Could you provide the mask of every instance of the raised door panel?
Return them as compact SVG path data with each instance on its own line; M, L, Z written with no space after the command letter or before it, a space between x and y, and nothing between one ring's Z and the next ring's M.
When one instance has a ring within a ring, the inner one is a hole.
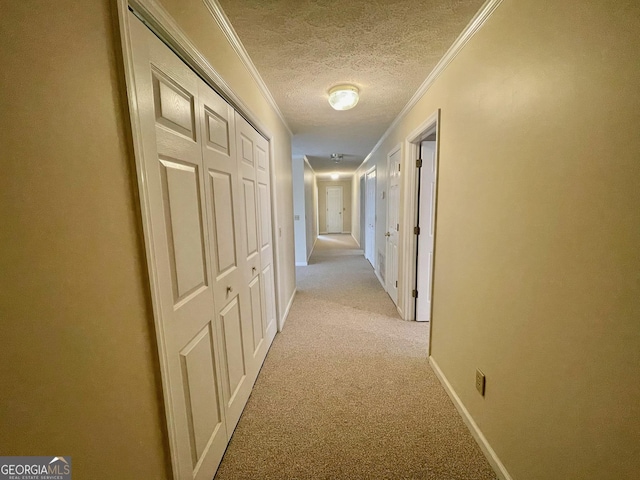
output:
M264 331L262 305L262 297L260 276L256 276L249 285L250 293L250 299L252 319L253 347L253 351L252 352L254 357L258 354L264 338Z
M172 159L160 158L160 169L162 181L162 190L169 248L169 255L175 304L196 290L207 285L204 244L200 205L198 166L184 163Z
M242 133L240 133L240 146L241 160L252 167L254 167L253 142L252 140Z
M251 352L247 351L245 338L249 332L245 332L245 327L239 297L235 296L219 315L223 343L222 353L224 369L224 393L227 429L230 437L238 422L251 391L255 379L250 369Z
M156 122L173 131L194 140L196 139L195 132L196 121L194 107L194 95L165 73L156 67L152 69L154 103Z
M271 247L271 221L269 196L268 187L266 184L259 184L259 190L261 229L261 250Z
M193 467L195 469L200 461L208 446L213 442L219 429L224 429L222 406L219 402L218 385L213 349L213 337L211 325L209 323L180 353L184 384L184 390L186 399Z
M263 269L262 273L264 289L265 311L264 315L265 333L271 335L273 335L277 329L276 320L275 298L274 275L272 265L270 264Z
M242 339L242 327L239 303L236 296L220 314L223 331L225 351L225 356L228 374L226 380L226 384L229 395L229 403L232 403L234 397L240 388L247 374L244 356L244 351Z
M233 187L231 174L224 172L209 170L209 175L211 183L211 187L212 223L216 250L215 254L218 277L222 276L231 269L237 267L235 217L234 219L235 211L233 205L232 191Z
M212 149L217 150L223 154L230 156L230 132L228 119L217 113L207 106L205 106L204 113L205 115L206 141L207 146ZM208 88L205 84L202 88Z
M244 205L245 213L245 225L247 248L247 258L253 257L258 251L258 231L256 205L256 188L255 181L245 178L243 181Z

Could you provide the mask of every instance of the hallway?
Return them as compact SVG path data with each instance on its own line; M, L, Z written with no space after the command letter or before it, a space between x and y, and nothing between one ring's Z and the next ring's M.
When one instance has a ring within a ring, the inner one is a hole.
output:
M400 321L393 305L350 235L319 236L309 267L297 267L298 292L283 332L276 337L215 479L383 479L492 479L496 477L428 364L427 355L428 324Z

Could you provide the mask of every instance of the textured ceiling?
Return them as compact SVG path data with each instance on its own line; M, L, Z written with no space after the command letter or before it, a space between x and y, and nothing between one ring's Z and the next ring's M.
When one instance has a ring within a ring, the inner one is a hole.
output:
M218 0L248 53L279 106L293 132L293 155L306 155L317 173L337 171L348 173L356 169L482 5L482 0ZM360 88L360 101L354 109L347 111L334 111L328 103L328 89L340 83L350 83ZM344 153L344 160L338 166L329 159L331 153Z

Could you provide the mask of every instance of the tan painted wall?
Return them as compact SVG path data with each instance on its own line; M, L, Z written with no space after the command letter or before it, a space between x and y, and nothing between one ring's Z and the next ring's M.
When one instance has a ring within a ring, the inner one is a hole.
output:
M343 233L351 233L351 209L352 205L351 198L351 179L348 180L327 181L319 180L317 181L318 189L318 219L320 232L326 233L326 188L329 186L343 186Z
M640 87L640 4L636 2L505 0L379 149L371 162L386 166L386 154L438 108L442 109L432 355L514 480L632 479L640 468L640 276ZM488 377L485 399L474 390L475 368L480 367Z
M252 111L263 123L274 137L277 202L276 209L277 224L276 230L280 230L278 240L277 251L280 261L276 268L277 281L280 287L278 302L279 311L282 316L295 290L295 246L294 237L291 138L289 133L276 113L264 97L220 29L202 0L159 0L177 22L198 49Z
M5 41L0 53L2 84L0 91L1 197L0 266L0 452L4 455L71 455L74 478L166 479L170 474L165 443L153 329L135 189L135 172L130 151L122 80L116 68L118 49L109 0L82 1L63 0L55 2L3 2L0 26Z
M307 234L305 212L306 208L305 189L305 162L303 157L294 157L292 160L292 171L294 204L294 226L295 248L295 257L296 265L304 265L307 261Z
M0 452L4 455L71 455L76 478L164 479L170 475L151 310L127 113L114 0L68 1L53 2L4 2L0 16L2 80L0 92L0 151L3 173L0 177L0 299ZM285 307L295 288L290 141L288 132L263 98L200 0L182 2L166 0L165 4L218 71L274 135L278 198L279 255L280 309Z
M318 198L316 176L308 161L304 161L304 187L305 209L306 248L307 261L310 256L318 235Z

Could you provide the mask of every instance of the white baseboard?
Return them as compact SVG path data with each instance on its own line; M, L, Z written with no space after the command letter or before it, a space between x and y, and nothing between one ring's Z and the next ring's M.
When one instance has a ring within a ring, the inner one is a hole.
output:
M309 253L307 257L307 265L308 263L310 258L314 250L317 243L318 238L317 235L314 241L313 245L310 252Z
M298 266L308 266L308 261L303 261L305 262L296 262L295 265Z
M288 303L281 320L278 326L278 332L282 331L287 318L290 312L290 310L297 292L297 288L296 290L295 288Z
M351 236L354 240L360 249L361 246L360 243L355 237L352 232L351 235Z
M386 293L386 286L381 277L379 274L378 270L375 269L375 266L374 268L374 272L376 276L383 288Z
M429 362L439 380L447 393L476 441L498 477L502 480L512 480L512 478L483 434L458 396L433 357L429 356Z

